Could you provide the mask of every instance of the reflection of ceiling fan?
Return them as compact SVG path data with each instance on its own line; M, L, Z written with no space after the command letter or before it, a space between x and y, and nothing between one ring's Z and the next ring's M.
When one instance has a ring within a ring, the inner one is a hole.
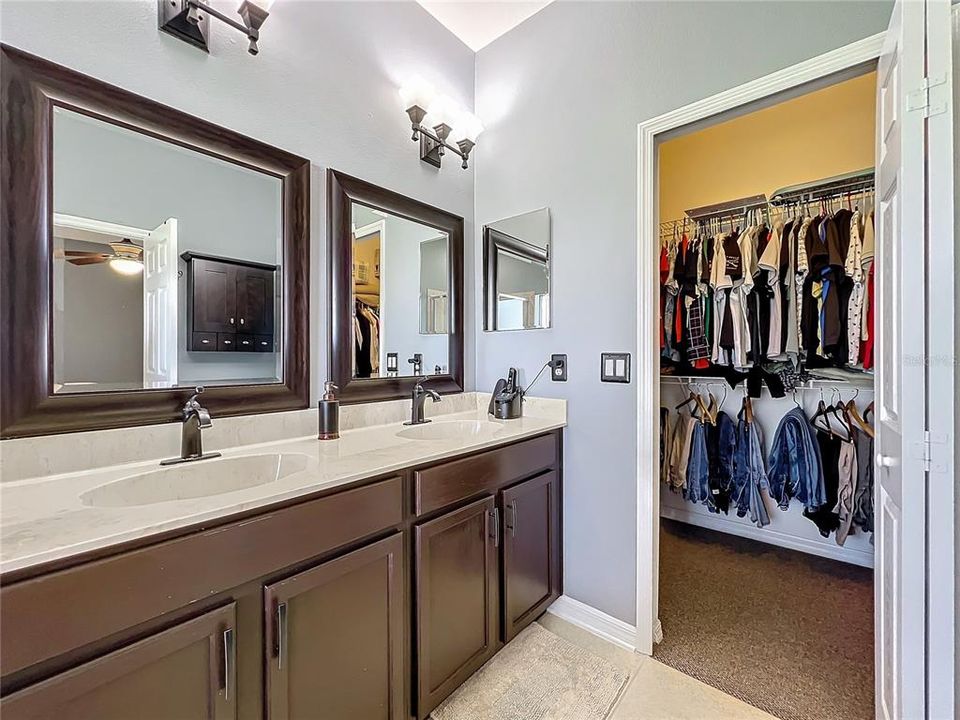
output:
M67 250L62 251L66 261L77 266L109 262L112 269L122 274L132 275L143 271L143 265L142 258L143 248L125 237L122 241L109 244L114 253L103 253Z

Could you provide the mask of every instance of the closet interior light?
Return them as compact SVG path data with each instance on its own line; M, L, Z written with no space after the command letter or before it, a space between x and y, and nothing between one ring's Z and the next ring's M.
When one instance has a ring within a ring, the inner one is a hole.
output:
M257 55L259 51L259 31L269 14L269 10L275 0L243 0L237 11L241 19L240 23L200 0L158 0L159 29L208 52L209 17L213 17L240 31L246 35L249 43L248 52L252 55Z
M446 149L462 158L461 168L467 169L469 156L483 127L479 119L472 113L466 110L450 97L437 93L432 85L419 76L413 76L401 87L399 92L412 127L412 141L419 141L421 160L439 168Z

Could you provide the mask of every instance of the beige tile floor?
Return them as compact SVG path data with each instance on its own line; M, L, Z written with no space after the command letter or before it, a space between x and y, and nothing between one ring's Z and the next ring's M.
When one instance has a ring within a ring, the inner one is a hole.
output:
M741 701L661 663L650 657L632 653L548 613L538 620L545 628L618 666L631 674L627 686L607 720L776 720L772 716Z

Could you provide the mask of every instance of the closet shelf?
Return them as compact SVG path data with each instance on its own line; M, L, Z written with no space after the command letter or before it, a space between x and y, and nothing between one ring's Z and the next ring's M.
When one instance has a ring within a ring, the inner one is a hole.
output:
M874 382L873 373L852 373L847 378L815 377L806 382L796 384L796 390L820 390L834 386L850 388L872 389ZM726 379L721 376L695 375L660 375L660 382L679 385L717 383L726 384Z

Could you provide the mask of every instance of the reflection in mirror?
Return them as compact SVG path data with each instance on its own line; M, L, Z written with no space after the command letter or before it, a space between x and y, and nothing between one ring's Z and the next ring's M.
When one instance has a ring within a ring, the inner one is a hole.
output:
M53 382L55 393L281 382L282 378L280 341L282 230L282 181L276 177L57 106L53 123L53 247L54 251Z
M352 267L354 314L354 378L372 378L442 374L448 372L449 286L448 237L444 231L357 203L352 203L353 258Z
M484 229L484 267L485 331L549 328L551 324L550 282L550 223L549 210L545 208L488 224Z

